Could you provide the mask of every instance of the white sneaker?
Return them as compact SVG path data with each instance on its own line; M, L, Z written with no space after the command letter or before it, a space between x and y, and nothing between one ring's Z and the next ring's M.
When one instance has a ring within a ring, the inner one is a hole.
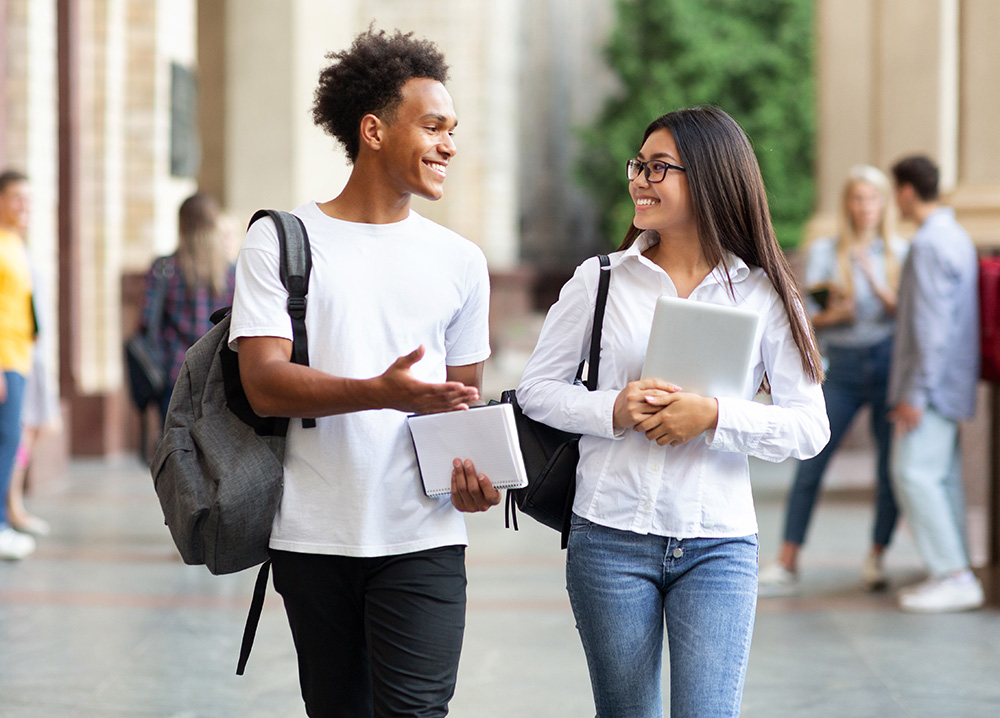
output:
M20 533L9 527L4 527L0 529L0 559L7 560L20 560L31 554L36 549L36 542L32 537L25 534Z
M25 515L21 520L17 521L10 519L11 526L21 533L25 533L37 537L43 537L48 536L51 532L51 528L48 522L38 517L31 515Z
M897 593L897 597L900 598L905 595L917 593L936 583L938 579L932 578L927 578L927 579L911 585L901 588Z
M901 593L899 600L900 608L905 611L929 613L952 612L977 609L983 606L985 598L981 582L969 572L933 580L924 583L909 592Z
M787 596L797 594L800 588L798 575L784 567L780 562L774 562L760 569L758 579L758 596L765 597Z
M881 555L869 554L866 559L863 566L862 573L863 582L867 590L872 592L884 590L888 587L888 581L882 565Z

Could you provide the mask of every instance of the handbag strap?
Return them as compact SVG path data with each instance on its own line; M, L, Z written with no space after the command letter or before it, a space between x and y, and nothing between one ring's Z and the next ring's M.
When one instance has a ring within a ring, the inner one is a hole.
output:
M153 283L151 299L152 309L150 322L145 328L145 334L150 339L154 347L158 345L161 324L165 303L169 280L177 269L170 257L164 257L159 267L153 274Z
M610 260L606 254L598 255L600 266L599 282L595 302L595 306L589 354L587 361L587 378L584 386L590 391L594 391L597 386L599 372L601 341L603 330L603 323L609 290L611 269ZM561 549L567 549L571 523L572 507L575 494L575 480L574 486L567 494L563 525L560 532L561 536ZM577 384L582 376L584 362L580 363L577 374Z
M599 283L595 304L595 308L588 364L586 386L589 391L595 391L597 384L599 371L601 342L605 310L609 291L610 279L610 258L602 253L599 257L600 266Z

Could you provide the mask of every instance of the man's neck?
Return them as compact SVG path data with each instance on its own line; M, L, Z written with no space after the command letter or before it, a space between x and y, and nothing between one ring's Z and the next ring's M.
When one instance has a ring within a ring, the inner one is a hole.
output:
M22 232L21 228L15 225L10 225L6 223L0 222L0 232L3 232L15 235L19 237L22 236Z
M345 221L372 224L387 224L402 221L409 216L411 194L401 194L356 167L341 193L336 198L317 205L328 216Z
M921 202L916 205L913 211L913 218L917 223L918 225L922 225L931 214L941 208L942 206L939 202L936 201L932 202Z

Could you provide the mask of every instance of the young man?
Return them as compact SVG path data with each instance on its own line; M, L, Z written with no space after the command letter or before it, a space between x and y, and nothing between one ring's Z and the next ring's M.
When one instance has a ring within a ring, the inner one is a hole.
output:
M903 611L939 612L975 609L984 603L982 586L971 572L965 524L965 510L958 423L974 415L979 366L978 271L976 251L967 233L957 223L952 209L941 206L938 197L938 168L925 156L912 156L899 161L892 169L901 216L920 224L902 271L897 312L897 326L889 388L890 418L896 427L892 470L895 491L931 577L927 581L901 593L899 599Z
M9 525L7 513L7 496L21 435L21 413L27 376L31 371L35 329L32 301L32 281L27 253L23 239L28 224L30 197L27 177L19 172L11 170L0 173L0 559L20 560L34 551L36 542L29 536L16 531Z
M478 401L488 342L489 281L484 255L475 245L410 210L411 195L440 199L448 165L457 151L452 136L457 123L452 100L444 85L448 68L436 46L408 35L369 31L359 36L349 50L331 54L315 94L314 121L341 143L354 167L343 191L331 201L306 204L295 211L309 231L313 262L306 317L311 367L291 364L291 329L278 272L278 247L273 222L262 220L250 228L240 253L231 333L248 399L258 414L318 418L315 429L291 422L286 452L284 493L271 535L275 587L283 597L298 656L301 689L309 716L444 716L454 689L465 619L465 525L459 511L482 511L500 502L499 492L468 462L456 462L451 501L424 496L406 423L406 413L461 410Z

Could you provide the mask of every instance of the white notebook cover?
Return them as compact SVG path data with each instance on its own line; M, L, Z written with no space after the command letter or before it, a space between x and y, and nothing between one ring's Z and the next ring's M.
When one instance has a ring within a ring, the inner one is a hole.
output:
M522 488L527 486L527 476L519 445L512 406L507 403L473 407L468 410L409 416L408 422L426 495L434 497L451 494L451 478L454 458L472 460L477 472L487 476L495 488Z

